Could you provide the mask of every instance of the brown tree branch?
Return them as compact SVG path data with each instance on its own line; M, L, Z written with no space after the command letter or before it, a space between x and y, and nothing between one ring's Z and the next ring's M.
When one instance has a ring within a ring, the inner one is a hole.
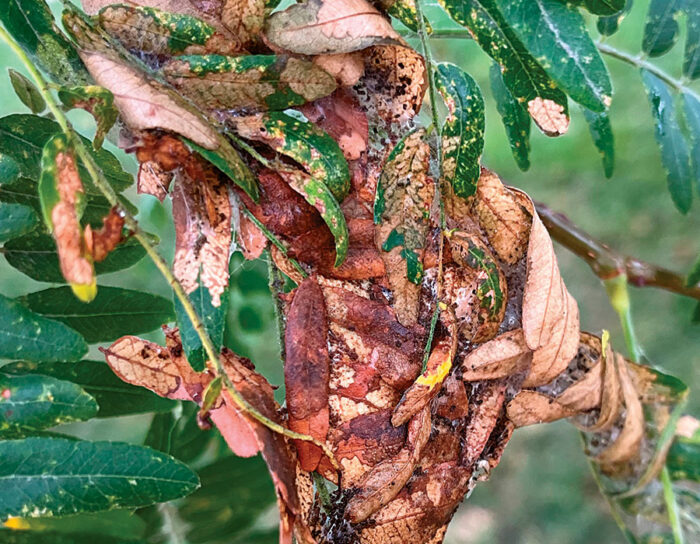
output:
M605 244L595 239L572 223L566 216L552 210L543 203L535 203L539 215L553 239L585 261L601 280L606 280L625 274L630 285L637 287L654 287L700 300L700 284L688 286L683 275L647 262L628 256L619 253Z

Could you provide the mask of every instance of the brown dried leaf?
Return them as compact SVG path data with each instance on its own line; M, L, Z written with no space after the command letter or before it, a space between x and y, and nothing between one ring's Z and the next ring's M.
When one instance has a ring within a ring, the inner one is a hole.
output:
M518 373L530 367L531 358L531 350L527 347L522 329L515 330L506 332L479 346L468 353L461 363L462 379L467 382L504 378Z
M330 74L335 77L339 85L347 87L353 86L357 83L364 73L364 62L361 51L360 52L348 53L314 56L313 62Z
M539 128L548 136L557 136L565 134L568 130L570 119L563 105L558 104L552 100L539 97L529 101L527 105L528 112Z
M283 50L306 55L314 55L348 53L381 43L403 43L402 39L392 27L390 21L381 14L370 4L364 0L310 0L302 4L293 5L285 10L274 14L265 23L265 38L270 45Z
M577 414L576 410L568 408L557 402L554 398L542 393L531 390L523 390L514 397L507 405L507 416L517 428L542 423L546 423L573 416Z
M103 218L103 225L98 231L93 231L90 225L86 226L84 235L87 251L91 254L94 261L99 262L103 261L116 246L123 241L122 231L124 226L124 218L119 212L117 208L112 208L109 214Z
M285 351L286 357L284 369L287 407L289 415L288 424L291 430L312 436L321 442L325 442L329 427L329 370L330 362L327 339L328 323L323 292L314 277L309 277L300 284L296 291L287 316L287 325L285 335ZM322 450L311 442L295 441L299 461L302 469L306 471L315 471L322 457Z
M242 48L255 43L259 40L265 16L266 0L188 0L196 9L221 22L225 28L231 32L237 39Z
M245 259L250 260L255 260L261 256L268 243L266 236L250 218L244 214L240 214L238 229L236 233L236 239Z
M576 425L585 432L599 432L609 429L616 421L621 409L622 396L620 379L616 361L615 360L616 356L604 335L605 341L602 342L598 339L594 337L590 339L590 345L601 354L600 363L601 367L602 379L601 389L602 389L599 413L595 422L590 425Z
M174 173L163 170L157 162L153 161L148 161L139 163L139 169L137 177L137 190L138 194L149 194L158 198L162 203L168 193L171 184L174 177Z
M478 460L485 448L490 437L503 413L506 384L504 380L496 380L475 384L472 388L469 398L469 421L464 431L465 446L462 452L462 465L468 467L472 465Z
M229 275L228 267L231 232L232 209L228 187L217 170L198 156L193 155L178 175L173 193L173 216L176 234L176 246L173 267L174 273L188 294L194 291L200 283L209 290L213 306L218 307L221 302L221 296L227 287Z

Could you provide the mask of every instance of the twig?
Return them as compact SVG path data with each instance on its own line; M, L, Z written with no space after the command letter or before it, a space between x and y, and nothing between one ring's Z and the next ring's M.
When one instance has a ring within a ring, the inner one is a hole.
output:
M653 264L628 256L619 253L605 244L595 239L572 223L566 216L552 210L544 204L536 203L537 212L548 230L552 238L584 260L601 280L608 280L624 274L629 284L635 287L654 287L695 299L700 301L700 284L688 286L683 275Z
M271 430L293 439L311 442L320 447L334 466L338 468L337 462L327 445L309 436L291 431L260 413L238 392L227 374L211 340L191 301L165 261L155 248L146 234L141 229L136 220L123 206L114 190L106 179L103 173L81 140L74 131L63 111L50 91L48 83L23 50L6 29L0 26L0 39L6 42L26 68L34 80L48 107L86 169L95 186L100 190L111 206L115 207L123 218L126 227L131 231L170 286L181 303L192 325L201 341L209 361L216 375L221 376L228 393L239 409Z

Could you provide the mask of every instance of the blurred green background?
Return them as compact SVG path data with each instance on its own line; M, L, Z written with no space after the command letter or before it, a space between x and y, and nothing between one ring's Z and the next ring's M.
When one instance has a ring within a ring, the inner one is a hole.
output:
M578 108L573 104L570 133L554 140L543 136L533 128L531 167L527 173L517 170L488 86L489 60L471 40L441 40L433 42L436 59L459 63L481 83L487 106L485 165L497 171L509 184L522 188L535 198L568 215L575 223L618 250L685 273L700 252L700 203L696 204L687 216L680 215L671 203L654 138L650 109L636 68L606 58L616 87L611 114L616 143L616 172L611 180L604 179L600 158L589 137L588 128ZM502 462L488 483L480 485L458 512L445 540L450 544L504 543L620 543L624 541L608 512L589 473L576 430L565 422L517 431ZM635 326L648 358L664 370L681 378L697 392L700 376L694 369L699 358L700 326L690 323L694 301L653 289L632 289ZM233 289L226 339L228 345L254 362L273 383L280 384L282 375L264 262L248 263L235 254L231 264ZM557 248L561 269L568 287L580 304L582 328L594 332L609 328L616 348L623 351L622 333L602 286L586 265L561 248ZM85 438L142 442L151 416L133 416L116 420L101 420L66 426L60 429ZM141 225L161 238L161 252L172 260L174 234L168 204L162 205L153 197L136 195L133 189L128 195L138 207ZM100 277L100 283L146 290L169 297L171 292L154 267L146 260L124 272ZM640 50L642 27L649 0L638 0L618 33L607 42L635 55ZM48 287L19 274L0 258L0 293L13 297ZM0 113L24 112L5 75L0 80ZM678 44L673 53L655 62L675 76L680 74L681 48ZM70 114L76 126L88 137L95 131L90 116L80 112ZM7 48L0 45L1 65L23 71ZM136 171L134 159L106 144L132 173ZM690 399L690 411L698 414L700 395ZM160 341L160 332L149 336Z

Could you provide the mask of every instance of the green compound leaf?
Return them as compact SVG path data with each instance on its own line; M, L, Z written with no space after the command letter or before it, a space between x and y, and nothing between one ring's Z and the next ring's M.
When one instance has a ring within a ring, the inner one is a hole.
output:
M112 442L89 442L55 438L27 438L20 440L8 440L0 443L0 480L4 485L0 486L0 517L16 516L27 517L60 515L107 510L115 508L135 508L175 499L189 494L198 487L198 476L185 465L168 456L147 448Z
M696 189L700 194L700 98L696 95L688 93L683 93L683 115L686 127L688 131L688 141L692 168Z
M475 40L487 54L495 60L501 67L505 84L515 99L526 106L534 121L545 134L555 136L563 134L568 130L569 120L567 98L533 57L504 18L497 0L440 0L440 4L455 21L469 29Z
M632 9L633 0L626 0L625 5L623 10L610 16L600 17L597 23L597 28L601 35L606 36L610 36L617 32L622 21Z
M18 376L29 374L36 374L70 382L79 386L87 393L93 397L99 406L97 417L102 418L152 412L165 412L171 410L176 406L176 402L158 396L146 389L128 384L116 376L106 363L99 361L81 361L68 364L64 362L48 363L37 363L22 361L8 364L2 367L2 373Z
M531 119L526 109L513 96L505 85L500 67L496 64L492 64L490 71L490 80L492 93L496 102L497 110L502 119L510 145L513 156L519 168L523 171L527 171L530 166L529 156L530 150L530 137Z
M335 78L310 61L284 55L254 55L231 57L217 55L180 56L165 63L162 70L167 81L201 107L209 110L216 109L245 111L268 110L282 110L309 102L331 94L337 88Z
M4 246L4 256L10 265L31 278L40 281L54 283L65 283L59 265L55 242L51 236L38 232L34 232L8 241ZM138 241L132 238L117 246L107 257L104 261L95 264L95 271L97 275L114 272L131 267L145 256L145 251Z
M77 385L70 382L38 375L10 376L0 373L0 431L0 435L7 429L18 429L28 431L37 431L49 428L63 423L86 420L95 416L98 409L95 399Z
M328 187L322 180L298 171L279 170L278 174L297 192L303 196L308 203L316 208L334 237L336 254L335 264L336 268L343 263L347 255L349 242L348 230L345 218L338 202Z
M243 190L254 202L258 201L259 193L257 182L249 168L245 164L236 150L227 142L216 150L210 150L202 147L190 140L183 137L182 140L194 151L218 169Z
M0 119L0 154L5 155L14 160L18 167L20 175L29 179L38 180L41 173L41 157L43 148L50 139L57 134L62 133L60 126L53 120L28 114L12 114ZM99 166L108 181L115 191L120 192L132 185L133 177L124 170L116 157L104 149L94 150L90 141L86 138L82 138L83 143ZM88 174L83 165L79 161L79 170L86 194L103 196L100 192L92 183Z
M0 244L12 239L18 237L34 230L39 225L39 218L33 209L27 206L21 204L3 203L0 206Z
M44 316L64 323L81 333L88 343L111 341L125 335L134 335L149 332L174 319L173 305L169 300L153 294L121 288L101 286L94 300L87 304L77 300L66 286L31 293L17 300L33 311Z
M435 83L449 111L441 130L442 150L442 173L444 180L451 184L457 197L467 198L475 193L480 173L480 158L483 152L485 123L483 97L480 89L474 79L454 64L442 63L436 66Z
M652 109L655 125L655 136L661 151L662 162L667 174L668 188L672 199L677 209L684 214L688 212L692 203L692 175L688 144L681 129L673 95L667 85L661 80L646 70L642 70L642 77Z
M342 202L349 192L350 186L350 176L348 164L338 144L325 132L312 123L282 112L271 112L264 114L258 114L234 120L236 132L243 138L256 141L264 142L277 152L285 155L296 161L313 177L319 180L329 188L338 202Z
M119 113L114 104L114 97L110 91L102 87L91 85L89 86L65 87L59 90L58 94L59 98L66 107L71 109L76 108L80 108L85 110L92 114L97 124L97 129L93 144L94 149L100 149L107 133L116 123Z
M557 0L495 0L502 12L505 19L528 49L562 90L566 92L572 99L593 111L600 112L606 110L612 100L612 86L607 68L587 31L583 17L576 9Z
M14 37L24 50L40 68L48 74L59 84L88 84L89 77L74 47L61 32L56 25L52 14L45 0L6 0L0 4L0 20L9 33Z
M32 81L22 74L12 69L9 69L9 75L12 86L16 94L23 104L29 108L32 113L37 114L43 112L46 108L46 103L43 97Z
M209 24L191 15L180 13L172 13L152 7L117 4L102 8L98 15L99 24L127 49L141 53L170 56L186 53L194 54L209 53L220 53L227 54L235 52L235 46Z
M222 294L219 306L213 306L209 290L201 284L201 278L199 279L200 285L188 296L204 326L205 331L213 343L216 350L220 350L223 344L225 326L230 297L230 287L226 288ZM178 298L174 296L174 305L180 334L187 359L194 370L199 371L204 370L207 356L198 333L191 322Z
M678 21L681 15L685 15L687 23L687 32L683 68L683 74L691 79L700 78L700 4L694 0L651 0L649 7L642 45L643 51L654 58L660 56L671 50L680 35L680 27Z
M606 178L611 178L614 170L615 155L614 150L614 138L610 121L609 116L607 112L597 113L583 107L583 113L585 118L588 123L591 136L595 145L599 151L602 158L604 173Z
M81 335L74 330L59 322L45 318L29 310L17 302L0 295L0 358L11 359L25 359L38 362L65 361L78 361L87 351L87 345Z

